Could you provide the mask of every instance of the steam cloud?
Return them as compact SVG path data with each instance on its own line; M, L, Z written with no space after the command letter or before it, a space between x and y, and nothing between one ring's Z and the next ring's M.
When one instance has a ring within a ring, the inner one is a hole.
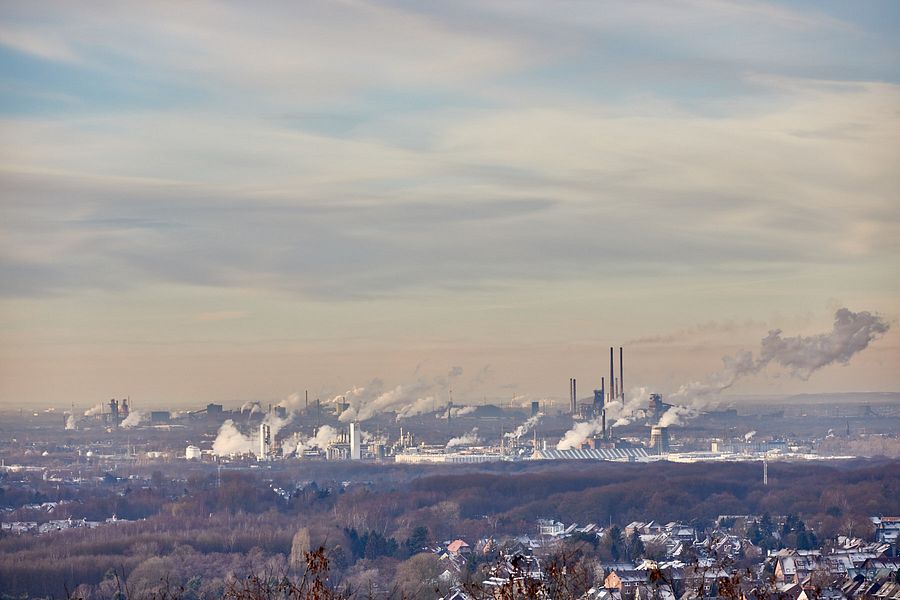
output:
M253 444L251 438L241 433L237 428L232 420L228 419L221 425L216 438L213 444L212 450L215 455L222 456L251 453L253 449Z
M89 409L85 411L84 416L88 417L97 415L102 414L104 408L102 403L98 403L98 404Z
M475 406L454 406L450 408L450 418L455 417L464 416L471 413L475 412L478 408ZM441 418L445 418L448 416L446 410L441 416Z
M578 448L590 437L602 432L602 421L600 417L588 421L576 423L573 428L566 432L561 440L557 444L557 450L569 450Z
M854 355L868 347L870 343L888 331L890 325L879 316L866 311L856 313L842 307L835 314L832 332L809 336L783 337L780 329L771 330L762 340L758 358L754 359L752 352L744 351L723 358L724 368L703 381L695 381L684 385L669 398L680 403L668 409L661 417L658 424L662 426L680 425L686 420L696 417L703 406L715 395L731 387L741 378L758 373L773 363L785 368L791 376L806 380L817 370L835 363L847 364ZM606 406L608 426L619 427L631 424L634 414L643 409L649 392L648 388L638 387L631 390L624 405L614 402ZM602 432L602 419L598 417L589 421L578 423L566 433L557 445L557 449L566 450L579 447L590 437ZM756 432L750 432L747 440Z
M240 409L240 413L248 412L251 416L258 412L262 412L263 410L259 401L248 401L243 404Z
M481 441L477 434L479 428L475 427L470 432L459 437L455 437L449 440L446 446L448 450L457 446L472 445L477 444Z
M121 427L126 428L130 428L135 427L141 424L141 422L145 420L145 414L139 411L132 410L129 414L120 424Z
M258 437L244 434L238 429L233 420L228 419L221 426L213 443L213 454L220 456L255 453L258 449ZM278 417L273 413L268 413L262 422L269 425L273 441L278 432L291 421L292 416L282 419ZM255 406L259 409L258 402Z
M615 402L606 404L607 427L621 427L631 423L635 412L644 408L649 391L644 387L636 387L626 394L627 399L624 406L619 402ZM557 445L557 450L567 450L578 448L589 438L602 432L602 415L588 421L577 423L566 433Z
M685 406L675 405L668 409L661 417L658 424L659 426L666 427L683 424L685 420L692 419L699 415L699 411L694 408Z
M626 400L624 405L618 402L614 402L606 405L607 423L608 427L621 427L630 424L633 420L635 414L646 406L646 399L650 393L648 388L644 387L635 387L626 393Z
M708 397L729 388L743 377L758 373L774 362L788 370L791 376L806 380L816 371L826 366L836 363L847 364L852 356L865 349L873 341L888 331L890 325L879 316L866 311L856 313L841 307L836 313L832 332L809 336L782 337L781 329L771 330L761 342L758 358L754 360L752 353L745 351L723 359L725 369L712 375L705 381L692 382L681 387L671 398L698 407Z
M402 384L382 393L382 384L380 380L375 380L366 388L355 388L344 395L344 399L350 406L339 415L340 422L363 421L385 412L395 412L398 418L404 418L433 411L435 403L434 395L427 394L434 386L422 379L411 384Z
M66 420L65 426L65 430L76 430L76 420L74 415L70 414Z
M332 443L339 441L340 437L340 433L334 428L328 425L324 425L318 428L316 435L298 443L296 450L298 454L310 449L316 448L324 450Z
M537 413L537 414L527 419L524 423L517 427L514 431L505 433L505 437L518 440L523 436L528 433L531 429L537 425L544 413Z

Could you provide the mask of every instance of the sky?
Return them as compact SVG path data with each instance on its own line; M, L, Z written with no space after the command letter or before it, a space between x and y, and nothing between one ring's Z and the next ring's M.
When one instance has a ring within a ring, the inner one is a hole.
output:
M198 406L210 402L273 401L304 390L323 399L371 382L422 387L458 403L567 398L570 376L587 395L608 369L608 347L625 346L625 387L641 385L664 394L722 367L722 356L756 348L771 328L797 336L829 331L837 308L878 313L892 328L847 364L830 366L803 380L773 366L741 381L731 393L769 394L900 390L900 4L893 2L735 2L728 0L601 2L346 2L1 2L0 21L0 407L91 404L129 395L137 406Z

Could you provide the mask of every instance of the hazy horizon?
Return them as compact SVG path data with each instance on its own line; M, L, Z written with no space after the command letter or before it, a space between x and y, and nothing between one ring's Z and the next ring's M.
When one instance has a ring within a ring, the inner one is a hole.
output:
M278 4L263 8L235 3L7 3L0 7L0 132L0 407L89 405L126 395L142 406L181 408L214 402L275 401L304 390L324 400L361 386L445 398L452 385L454 400L566 398L568 377L586 397L608 371L608 347L625 347L625 383L668 395L721 370L724 358L759 349L772 329L791 339L829 334L840 307L881 319L862 345L809 367L777 358L746 371L726 393L742 396L900 390L900 70L898 4L725 2L572 4L551 13L543 3L421 5L404 1Z

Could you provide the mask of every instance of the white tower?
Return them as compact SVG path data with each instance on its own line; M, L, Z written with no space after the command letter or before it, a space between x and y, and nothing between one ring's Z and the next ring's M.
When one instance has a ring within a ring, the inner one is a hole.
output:
M259 460L265 460L269 457L271 446L271 430L269 425L265 423L260 424L259 437Z
M361 460L360 433L359 423L350 423L350 460Z

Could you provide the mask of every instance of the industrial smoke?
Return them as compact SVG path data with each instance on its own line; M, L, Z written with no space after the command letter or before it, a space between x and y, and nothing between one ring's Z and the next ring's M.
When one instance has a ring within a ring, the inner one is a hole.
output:
M316 448L324 450L331 444L340 440L340 434L338 430L328 425L324 425L318 428L316 435L298 443L297 450L298 454L311 449Z
M471 413L475 412L478 408L475 406L452 406L449 410L449 415L451 418L455 417L464 416ZM440 417L446 419L448 415L446 410Z
M135 427L141 424L145 419L146 415L140 411L132 410L129 414L119 425L124 428L128 428Z
M780 329L771 330L761 343L757 359L750 351L742 351L735 355L723 357L724 369L710 376L704 381L695 381L681 387L671 398L698 408L711 396L731 387L741 378L758 373L773 363L785 368L791 376L806 380L816 371L826 366L836 363L847 364L852 356L865 349L873 341L888 331L890 325L879 316L866 311L855 313L846 308L841 308L836 312L832 332L809 336L783 337Z
M212 448L213 453L218 456L223 456L239 454L247 454L252 452L254 446L250 437L243 434L236 427L233 420L227 419L220 427Z
M84 417L88 417L97 415L102 414L104 407L102 403L98 403L98 404L89 409L84 412Z
M455 437L449 440L446 446L448 450L457 446L472 445L479 443L481 441L477 434L479 428L475 427L470 432L459 437Z
M213 454L220 456L254 453L258 450L258 438L244 434L238 429L233 420L228 419L221 426L213 443ZM292 414L283 419L272 413L268 413L262 422L269 425L272 438L285 426L292 420Z
M514 431L505 433L505 437L517 440L528 433L531 429L537 425L544 413L538 413L528 418L522 425L521 423Z
M573 427L573 428L566 432L563 437L556 446L557 450L569 450L578 448L589 438L602 432L602 424L600 416L591 420L577 423Z
M385 392L380 392L380 380L376 380L379 385L373 389L381 393L372 393L373 385L368 388L353 388L359 392L345 398L350 405L339 417L340 422L363 421L385 412L395 412L398 418L410 417L419 414L430 412L434 409L435 396L427 394L434 386L423 379L410 384L401 384Z

